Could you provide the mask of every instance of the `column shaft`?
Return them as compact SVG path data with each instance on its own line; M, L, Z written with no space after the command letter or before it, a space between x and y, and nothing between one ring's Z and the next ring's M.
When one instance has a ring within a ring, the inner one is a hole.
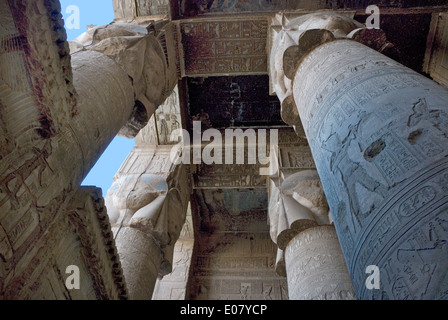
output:
M321 45L312 51L301 61L293 81L293 96L324 188L355 290L359 298L406 299L447 299L448 277L448 107L448 91L434 82L367 47L351 40L338 40ZM381 290L369 290L365 284L367 276L366 269L371 265L379 266L381 273Z
M289 243L285 251L285 260L288 284L289 300L350 300L355 298L351 281L345 263L337 236L333 226L319 226L305 230L294 237Z
M119 254L128 291L129 299L134 300L151 300L155 285L159 272L160 265L162 261L162 251L158 242L152 236L141 231L135 228L123 227L118 234L116 240L117 249Z
M115 62L104 54L92 51L85 51L72 54L72 66L74 82L78 95L77 115L67 125L68 136L72 136L71 141L62 141L61 147L67 150L71 150L72 157L66 156L62 159L64 163L71 163L71 172L76 172L77 176L76 182L80 183L85 176L115 136L128 120L134 107L134 92L131 81L125 71ZM79 161L73 161L73 157L80 157Z

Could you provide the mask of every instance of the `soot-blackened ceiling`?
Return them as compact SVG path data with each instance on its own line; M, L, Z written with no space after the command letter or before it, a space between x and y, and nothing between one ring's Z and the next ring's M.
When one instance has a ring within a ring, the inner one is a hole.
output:
M269 79L267 75L265 76L241 76L225 77L191 78L187 78L188 111L190 124L196 120L202 120L204 129L208 127L218 129L222 129L234 127L244 127L255 126L259 127L280 126L285 126L280 114L280 103L277 97L269 95Z

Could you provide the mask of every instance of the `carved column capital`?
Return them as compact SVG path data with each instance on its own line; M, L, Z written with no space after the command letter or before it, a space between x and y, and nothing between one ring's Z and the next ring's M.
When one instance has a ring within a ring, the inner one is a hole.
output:
M185 165L174 165L170 160L169 148L160 147L137 147L130 154L115 177L113 184L107 193L106 202L110 219L116 233L119 233L121 228L126 227L136 229L153 238L159 246L163 256L159 276L163 277L172 271L172 256L175 243L179 237L185 221L189 190Z
M290 13L277 14L271 21L271 32L270 71L271 90L275 92L281 102L281 114L284 121L294 127L298 135L305 136L296 105L300 102L294 101L292 94L292 85L295 73L301 61L313 50L323 44L341 39L351 39L364 44L378 51L394 57L398 56L394 46L388 42L384 31L376 29L367 29L365 25L361 24L350 17L332 12L318 12L293 17Z
M320 179L315 169L309 169L299 171L290 175L280 183L280 179L271 179L270 184L269 217L271 238L277 245L279 251L277 255L276 270L279 275L285 275L284 252L292 239L305 230L321 225L330 225L330 213Z
M348 274L334 227L330 225L329 210L320 179L315 168L306 170L300 170L290 175L279 184L279 180L271 179L270 186L269 218L271 230L271 237L278 247L275 269L280 276L287 277L289 294L289 299L351 299L355 298L350 278Z
M118 134L132 139L146 125L150 117L161 103L165 100L173 88L169 79L169 74L166 56L162 45L152 29L150 23L142 25L120 22L115 22L110 24L91 28L70 43L71 54L75 54L80 51L93 51L101 53L115 61L128 75L132 82L134 93L135 106L132 114L128 122Z
M129 155L114 178L114 182L106 196L106 205L115 236L119 254L122 261L123 268L128 286L131 299L151 299L157 278L161 278L172 272L174 249L175 244L179 237L186 217L189 195L189 189L187 169L184 165L171 163L170 156L171 146L137 146ZM141 283L140 278L150 279Z

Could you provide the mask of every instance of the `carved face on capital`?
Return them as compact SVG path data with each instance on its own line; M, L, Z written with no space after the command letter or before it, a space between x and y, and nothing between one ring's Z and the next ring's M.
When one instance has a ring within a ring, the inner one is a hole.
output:
M112 223L117 220L123 210L130 210L134 212L152 202L160 195L167 192L168 188L167 184L164 178L158 175L144 174L134 174L130 175L125 175L114 181L106 196L106 206Z
M295 71L297 61L313 49L321 44L334 39L346 37L351 31L364 27L363 25L352 19L340 15L329 13L316 13L300 16L288 21L284 16L281 25L276 26L278 30L274 38L272 47L270 65L270 73L275 91L281 102L291 94L291 83L292 75Z
M164 52L162 47L157 38L152 35L143 27L130 23L112 23L112 24L93 28L89 30L75 40L73 47L74 52L84 49L100 52L114 59L127 73L132 80L137 98L143 93L149 101L157 106L162 103L165 93L167 66Z
M270 59L270 68L271 78L273 83L274 89L280 101L283 101L289 94L288 92L291 86L291 80L285 76L283 61L283 56L286 49L291 46L296 45L292 39L288 34L287 30L282 29L275 37Z
M157 105L161 104L165 93L166 81L166 64L164 54L161 48L157 43L153 41L149 41L147 47L145 57L145 63L143 69L143 77L145 80L145 95L149 101Z
M282 184L281 188L285 195L290 195L298 202L313 212L317 220L321 223L328 219L329 208L319 175L315 169L307 170L300 171L288 177Z

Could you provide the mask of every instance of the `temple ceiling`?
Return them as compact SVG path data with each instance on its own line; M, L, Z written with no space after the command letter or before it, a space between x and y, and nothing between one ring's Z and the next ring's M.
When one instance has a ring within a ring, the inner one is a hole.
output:
M175 144L179 140L170 136L173 131L182 127L191 131L193 121L201 121L202 130L210 128L218 129L255 127L268 128L287 127L280 116L280 103L277 97L271 94L268 72L269 66L269 36L270 15L281 10L310 9L350 9L345 12L363 24L368 16L365 12L366 5L375 4L381 7L388 6L381 18L381 27L398 50L400 62L418 72L422 72L426 43L431 21L431 10L413 11L401 8L447 4L447 1L429 1L411 0L389 1L284 1L202 0L188 1L180 0L151 2L140 0L140 16L147 12L165 14L169 5L173 24L173 36L179 62L178 69L179 83L174 94L156 112L151 122L155 124L145 135L146 142L161 144ZM260 168L252 165L202 165L195 165L192 174L193 196L201 222L200 230L204 232L215 230L230 231L234 228L247 229L250 216L261 218L265 224L267 204L266 179L255 172Z

